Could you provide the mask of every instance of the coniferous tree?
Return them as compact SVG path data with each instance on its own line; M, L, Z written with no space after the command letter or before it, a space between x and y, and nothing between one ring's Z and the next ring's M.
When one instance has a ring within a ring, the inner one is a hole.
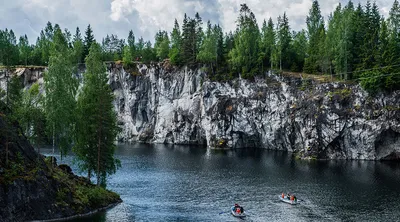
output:
M19 37L19 44L18 42L19 52L20 56L19 57L21 61L20 64L24 64L26 65L28 64L28 60L30 56L31 49L29 45L29 41L27 36L26 35Z
M83 62L84 45L83 42L81 34L79 27L77 27L76 30L75 35L74 35L72 44L73 46L73 52L74 62L76 62L78 64Z
M318 1L314 0L306 20L307 26L307 32L309 41L308 48L307 52L308 56L305 61L305 72L312 73L316 73L318 69L318 62L320 54L320 39L322 31L324 27L324 22L321 13Z
M292 71L299 72L303 70L304 62L306 57L307 45L308 44L305 30L301 30L300 32L297 32L293 34L293 41L291 42L292 56L291 54L292 60L292 64L290 68Z
M215 65L216 65L217 55L217 38L216 34L213 29L211 24L208 20L207 27L207 28L204 40L200 48L200 50L197 56L197 60L201 62L205 63L209 65L212 70L214 64Z
M365 27L364 22L365 13L363 9L362 8L361 4L358 4L357 8L354 13L353 16L354 37L353 44L353 61L352 63L354 68L352 68L358 72L353 72L352 78L358 78L360 72L357 70L362 70L363 68L363 63L362 58L363 54L362 50L363 50L364 39L367 31L367 27Z
M85 32L84 44L83 51L83 59L85 59L89 52L89 50L91 46L95 41L92 28L91 28L90 24L89 24Z
M162 61L167 58L168 58L169 50L170 50L169 46L170 42L169 40L168 33L165 31L160 31L156 34L155 39L155 41L154 48L156 52L158 60L161 61Z
M245 3L241 5L240 14L238 20L237 29L235 35L235 43L234 47L230 53L230 62L235 71L242 73L244 78L249 77L253 77L255 73L259 72L257 61L259 53L259 47L260 35L256 19L254 15Z
M96 176L98 186L106 186L107 175L113 174L120 165L119 161L114 156L114 152L116 146L114 142L118 132L117 119L116 113L113 109L113 94L109 85L107 84L108 80L106 72L106 68L101 59L101 47L95 42L91 47L88 55L86 59L86 65L87 69L84 75L84 84L82 91L79 95L77 105L76 143L74 149L80 164L82 170L88 171L89 178L93 172Z
M261 35L260 48L260 57L262 66L262 70L267 67L271 67L272 70L272 55L273 49L275 46L275 35L274 26L273 22L271 18L269 18L268 23L268 25L264 19Z
M290 50L291 36L288 18L285 12L283 16L283 17L278 16L277 33L277 44L275 56L277 61L278 61L279 68L280 70L285 69L289 69L291 64L290 57Z
M128 36L127 41L130 52L131 55L129 55L133 58L135 57L136 53L135 38L134 34L132 30L130 30Z
M175 18L174 27L171 33L171 49L169 53L169 56L171 63L178 66L182 64L180 55L181 51L181 34L180 30L179 25L176 19Z

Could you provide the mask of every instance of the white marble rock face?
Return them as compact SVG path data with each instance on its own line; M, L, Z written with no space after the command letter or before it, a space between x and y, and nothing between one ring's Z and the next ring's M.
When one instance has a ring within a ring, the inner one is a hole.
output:
M108 64L109 83L115 95L114 105L117 112L120 126L122 130L117 141L126 142L166 143L179 144L201 144L211 148L239 148L254 147L295 152L299 158L311 159L315 158L332 159L367 159L372 160L400 158L400 91L385 95L370 96L358 85L349 85L342 83L317 83L312 81L304 87L305 80L299 78L280 76L270 73L253 81L240 79L224 82L211 82L202 69L192 70L187 68L167 70L158 64L148 65L138 64L135 71L125 71L122 66ZM40 71L18 72L24 79L24 83L28 85L35 81L42 83ZM0 86L4 88L4 76L0 71Z

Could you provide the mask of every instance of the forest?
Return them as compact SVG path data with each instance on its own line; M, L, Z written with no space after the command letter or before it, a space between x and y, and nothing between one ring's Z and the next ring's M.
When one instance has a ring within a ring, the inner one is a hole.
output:
M175 18L173 31L160 30L155 34L154 44L141 38L136 39L132 30L125 40L113 34L105 36L100 43L102 61L123 61L126 66L136 61L147 63L167 60L174 66L206 67L211 80L229 80L241 74L242 78L250 79L263 74L268 70L290 71L321 75L330 75L342 80L360 82L365 89L372 93L380 91L392 92L400 87L400 63L399 59L400 47L400 14L399 1L395 0L386 19L380 14L378 5L369 1L364 5L355 5L351 0L345 5L339 4L327 19L322 16L319 3L314 0L306 19L306 29L295 31L291 29L287 14L283 13L274 24L272 17L264 20L260 28L252 10L242 3L236 23L237 27L234 31L224 32L219 24L212 24L208 21L205 25L197 12L193 18L186 15L180 24ZM73 64L84 63L91 45L96 42L91 25L87 25L84 35L77 26L74 34L49 21L34 44L30 44L26 35L17 38L11 29L0 30L0 64L7 67L19 65L33 65L48 66L53 42L58 38L68 51L68 57Z

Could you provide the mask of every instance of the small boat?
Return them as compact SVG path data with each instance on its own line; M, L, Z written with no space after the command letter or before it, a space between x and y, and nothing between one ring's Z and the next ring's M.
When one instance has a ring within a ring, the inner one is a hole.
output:
M296 205L297 204L297 200L292 200L288 199L287 195L286 197L285 195L283 199L281 195L279 195L279 199L284 202L292 205Z
M236 213L235 210L235 206L232 206L231 208L231 212L234 217L242 218L246 217L246 214L244 210L243 213Z

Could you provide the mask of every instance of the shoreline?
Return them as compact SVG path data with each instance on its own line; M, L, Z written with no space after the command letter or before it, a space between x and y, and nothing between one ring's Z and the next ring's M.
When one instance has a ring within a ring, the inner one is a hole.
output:
M68 221L74 219L87 217L93 215L102 211L104 211L112 208L122 203L124 201L118 201L120 202L110 204L107 206L94 210L84 214L80 214L67 217L53 219L43 220L33 220L29 222L53 222L64 221Z

